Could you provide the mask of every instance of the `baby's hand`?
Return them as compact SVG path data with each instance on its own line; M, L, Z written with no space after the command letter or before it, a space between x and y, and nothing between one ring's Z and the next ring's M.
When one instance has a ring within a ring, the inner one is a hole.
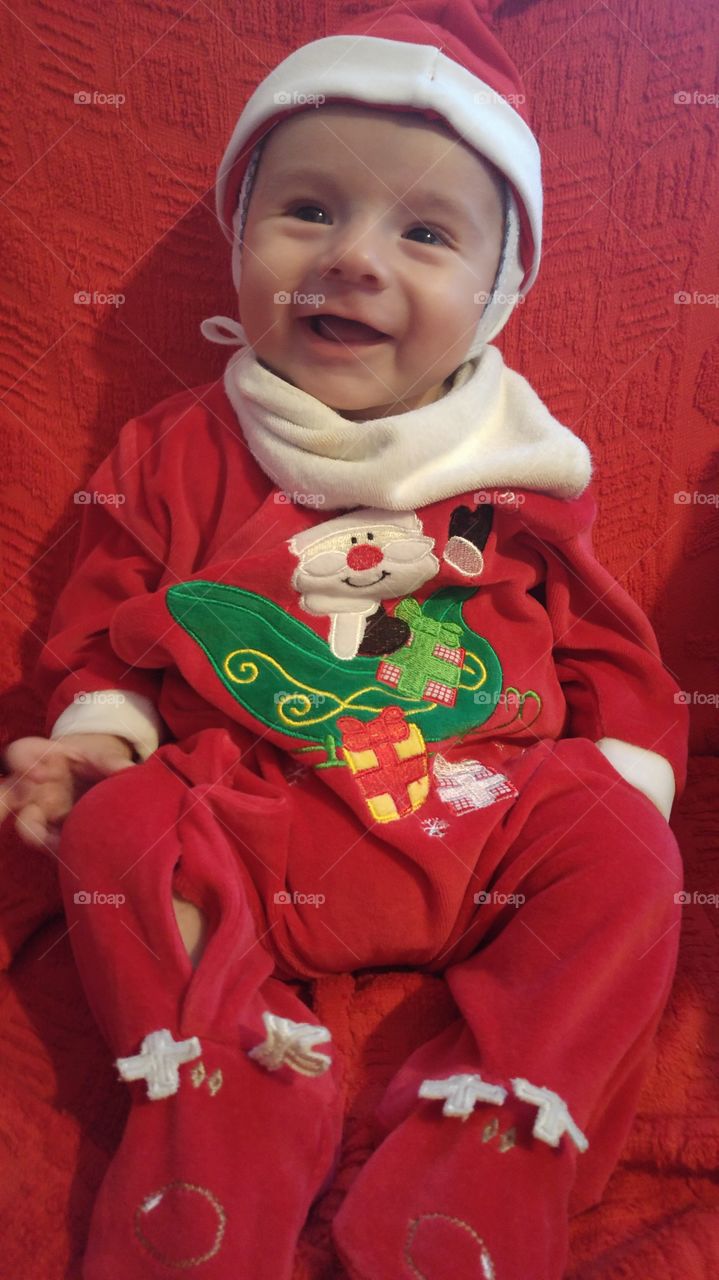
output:
M62 823L77 799L95 783L132 763L133 748L126 740L111 734L97 733L72 733L53 740L37 737L28 737L16 740L5 749L5 761L11 773L0 784L0 823L11 814L16 814L15 827L26 843L50 853L57 851Z

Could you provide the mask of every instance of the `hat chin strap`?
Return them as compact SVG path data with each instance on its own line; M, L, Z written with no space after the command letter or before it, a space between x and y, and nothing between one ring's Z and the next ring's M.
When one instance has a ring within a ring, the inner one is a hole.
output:
M232 260L231 260L233 284L236 292L239 292L241 269L241 241L240 237L242 202L241 200L233 216L232 223L233 240L232 245Z
M465 359L471 359L480 354L483 347L503 329L518 302L523 300L518 290L525 275L519 256L519 217L514 195L509 188L506 218L506 243L501 269L495 281L490 298L485 306ZM239 294L241 272L241 244L240 235L245 192L248 174L246 174L237 208L232 221L233 242L232 247L232 277L235 290Z
M506 243L500 271L494 283L491 295L486 304L465 359L470 359L480 354L483 347L503 329L518 302L524 301L519 291L525 274L519 255L520 222L515 198L510 187L508 194L505 235Z

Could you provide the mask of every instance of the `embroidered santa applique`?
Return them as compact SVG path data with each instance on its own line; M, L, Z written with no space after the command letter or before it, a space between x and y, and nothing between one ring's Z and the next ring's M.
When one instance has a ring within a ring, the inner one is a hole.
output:
M328 642L335 657L349 662L360 651L369 618L380 610L381 600L407 596L436 575L440 566L432 551L434 540L424 534L419 517L412 511L396 512L370 508L363 508L307 528L288 540L289 549L299 562L292 576L292 586L300 595L300 606L311 614L328 616L330 620Z

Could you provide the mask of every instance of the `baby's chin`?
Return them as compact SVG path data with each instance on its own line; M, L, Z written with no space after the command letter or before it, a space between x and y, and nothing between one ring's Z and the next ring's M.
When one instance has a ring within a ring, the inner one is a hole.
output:
M328 378L303 378L301 374L293 376L287 371L265 358L257 356L258 364L293 386L318 399L339 415L352 420L360 421L409 411L413 405L404 401L401 396L387 403L386 388L382 388L375 398L367 402L367 397L347 387L344 397L336 387L330 387Z

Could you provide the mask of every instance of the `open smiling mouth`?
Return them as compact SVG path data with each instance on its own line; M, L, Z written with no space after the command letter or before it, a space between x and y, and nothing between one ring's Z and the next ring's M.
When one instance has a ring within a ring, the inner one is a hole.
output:
M330 343L346 345L372 345L390 340L388 335L361 322L335 316L328 314L310 317L302 317L303 321L315 336Z
M372 582L364 582L357 584L353 583L349 578L342 579L341 581L356 589L360 589L375 585L380 582L389 575L389 571L382 571L381 576Z

